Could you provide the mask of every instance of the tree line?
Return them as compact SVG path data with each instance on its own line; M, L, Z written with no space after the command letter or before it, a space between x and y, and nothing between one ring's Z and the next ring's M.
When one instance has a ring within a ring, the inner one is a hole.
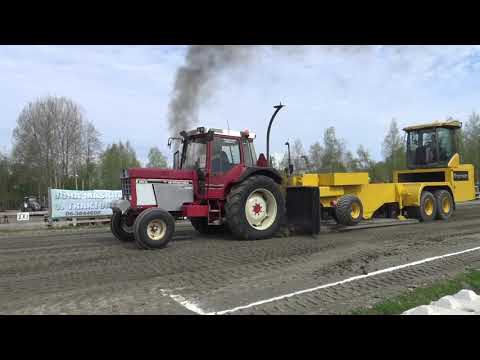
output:
M361 145L357 148L355 153L347 149L345 140L338 137L334 127L325 128L322 140L315 142L309 146L308 150L305 149L300 139L295 139L291 147L291 161L297 173L308 172L354 172L361 171L368 172L372 183L392 182L393 170L406 169L406 143L396 120L392 118L382 143L382 158L379 162L373 159L368 149ZM460 131L459 142L459 151L462 163L470 163L474 165L476 182L480 175L480 115L473 112ZM282 171L288 167L288 152L286 150L281 160L272 158L272 165Z
M119 175L122 168L141 166L135 152L130 143L121 141L103 146L100 133L91 122L87 120L80 105L67 98L48 96L27 104L18 116L16 127L13 132L13 147L10 154L0 154L0 208L14 208L26 196L37 196L40 201L46 201L48 188L81 189L120 189ZM147 167L167 167L166 158L157 147L151 147Z
M16 127L13 132L13 148L10 154L0 154L0 208L10 207L22 200L24 196L34 195L45 202L48 187L70 189L120 189L120 172L122 168L142 166L131 143L121 141L104 146L100 140L101 135L92 123L87 120L81 107L70 99L63 97L53 97L49 96L27 104L18 116ZM372 182L387 182L392 180L393 169L403 169L406 165L405 142L396 120L392 119L382 143L382 158L379 162L373 159L368 149L361 145L353 152L347 148L345 140L338 137L334 127L325 128L322 139L313 143L305 150L301 140L296 138L291 147L291 159L296 172L322 172L365 171L369 173ZM462 162L471 163L476 167L476 179L478 180L480 165L480 115L472 113L461 131L460 142L460 151ZM167 167L167 159L157 147L153 147L149 150L147 167ZM272 164L277 168L283 170L288 166L288 157L286 151L282 159L272 159Z

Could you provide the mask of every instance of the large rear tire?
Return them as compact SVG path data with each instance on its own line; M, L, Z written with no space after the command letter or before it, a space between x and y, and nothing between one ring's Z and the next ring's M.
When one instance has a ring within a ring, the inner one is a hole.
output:
M260 175L255 175L234 186L227 197L225 208L226 216L228 227L235 237L245 240L252 240L270 238L278 231L285 215L285 201L278 184L272 179L266 176Z
M339 198L336 205L335 210L336 219L339 224L346 226L352 226L358 224L363 218L363 208L362 204L360 200L357 196L350 194L343 196Z
M427 222L432 221L436 218L437 214L437 202L434 196L431 192L427 191L423 191L421 195L420 202L420 206L415 208L415 216L419 221L423 222Z
M135 241L138 247L142 249L160 249L165 247L169 242L173 236L175 228L175 220L171 214L163 209L155 208L150 208L144 211L135 219L134 228Z
M448 220L453 213L454 209L454 204L453 199L449 191L441 189L443 190L437 190L433 192L436 202L437 210L436 215L436 219L441 220Z
M110 223L111 230L114 236L119 240L125 242L130 242L134 240L133 225L128 225L128 220L126 215L122 215L120 211L115 211L112 215Z

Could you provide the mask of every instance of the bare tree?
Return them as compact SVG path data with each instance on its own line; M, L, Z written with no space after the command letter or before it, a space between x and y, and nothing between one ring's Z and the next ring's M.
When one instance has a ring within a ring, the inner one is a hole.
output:
M49 96L27 104L21 112L17 120L17 125L13 133L14 144L13 157L15 162L22 165L29 180L36 183L39 196L46 192L47 187L64 187L72 184L78 175L83 162L90 161L93 153L98 147L98 133L91 124L85 122L80 106L69 99L64 97L53 97ZM85 136L86 128L90 136ZM89 154L84 153L86 148Z
M294 166L295 171L307 170L307 165L305 161L304 157L306 154L302 143L300 139L296 139L293 144L292 148L291 149L291 160Z
M83 145L82 154L83 152L82 178L84 179L86 188L91 188L93 184L93 180L92 178L95 172L96 168L96 164L99 158L100 153L102 146L100 139L99 141L100 134L95 128L91 122L87 121L84 124L82 133L83 139L82 143Z

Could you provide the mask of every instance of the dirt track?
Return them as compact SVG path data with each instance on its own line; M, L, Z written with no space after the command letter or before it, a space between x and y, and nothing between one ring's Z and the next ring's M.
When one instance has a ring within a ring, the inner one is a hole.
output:
M59 232L30 235L4 235L0 237L0 314L7 314L106 314L193 314L187 307L199 312L220 311L385 268L403 264L429 257L480 246L480 202L460 207L450 221L338 232L323 233L317 237L300 236L249 242L236 241L226 236L198 236L189 226L179 225L175 240L168 248L158 251L139 251L131 244L121 243L114 239L107 229L91 232L64 233ZM232 314L315 314L347 312L355 307L371 304L383 298L461 271L468 267L480 268L480 250L470 253L297 296L237 311Z

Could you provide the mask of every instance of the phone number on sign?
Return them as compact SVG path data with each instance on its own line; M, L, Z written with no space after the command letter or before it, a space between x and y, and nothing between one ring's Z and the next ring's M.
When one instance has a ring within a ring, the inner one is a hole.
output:
M102 212L100 211L67 211L65 214L66 217L72 217L89 216L97 216L102 215Z

